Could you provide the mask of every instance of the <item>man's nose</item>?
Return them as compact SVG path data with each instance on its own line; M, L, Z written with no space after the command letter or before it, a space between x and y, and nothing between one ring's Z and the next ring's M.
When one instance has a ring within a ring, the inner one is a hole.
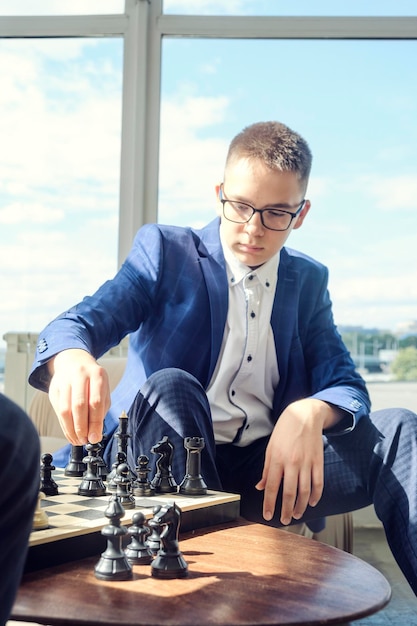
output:
M257 212L255 212L250 219L246 224L246 230L249 232L259 234L263 234L264 230L264 227L261 218L261 213Z

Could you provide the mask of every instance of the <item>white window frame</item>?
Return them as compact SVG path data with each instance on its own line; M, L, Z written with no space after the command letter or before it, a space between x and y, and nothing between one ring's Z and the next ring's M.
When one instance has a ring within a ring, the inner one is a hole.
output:
M122 262L128 251L135 233L144 223L157 221L158 205L158 180L161 80L161 50L163 37L187 37L269 39L356 39L417 40L417 17L360 17L200 16L162 14L162 0L126 0L124 15L0 17L0 38L89 36L123 37L124 43L122 130L118 262Z

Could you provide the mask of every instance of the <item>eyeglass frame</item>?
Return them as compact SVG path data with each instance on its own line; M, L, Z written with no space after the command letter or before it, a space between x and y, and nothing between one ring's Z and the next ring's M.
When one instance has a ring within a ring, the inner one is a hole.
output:
M293 221L300 213L304 207L306 202L305 197L301 202L295 213L288 211L277 206L273 207L274 206L267 207L263 209L257 209L250 204L246 202L235 200L230 200L229 198L225 197L223 187L224 183L221 183L219 190L219 199L223 206L223 216L232 223L243 224L249 223L255 213L259 213L260 215L261 221L264 228L277 232L284 232L289 229ZM232 220L225 215L225 202L236 202L249 208L253 211L251 216L244 222ZM290 221L287 227L283 229L275 229L268 226L264 223L263 212L279 209L279 211L290 216Z

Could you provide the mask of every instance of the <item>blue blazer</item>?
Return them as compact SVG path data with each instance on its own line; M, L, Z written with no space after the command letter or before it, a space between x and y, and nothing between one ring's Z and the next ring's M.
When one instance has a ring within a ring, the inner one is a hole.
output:
M106 432L109 436L118 424L118 418L123 409L127 412L141 385L154 372L165 367L176 367L191 372L207 389L219 355L228 309L228 290L225 262L219 237L219 218L200 230L152 224L144 226L138 231L131 250L119 272L93 295L61 315L40 333L38 347L29 383L46 391L48 387L45 362L60 351L69 348L84 348L98 358L129 334L129 349L125 374L112 396L112 406L106 418ZM280 377L274 396L272 420L276 421L285 406L298 399L312 396L345 409L352 417L348 429L370 410L370 401L363 380L356 371L350 356L333 322L331 303L327 289L328 271L323 265L296 251L286 248L281 251L277 286L271 318Z

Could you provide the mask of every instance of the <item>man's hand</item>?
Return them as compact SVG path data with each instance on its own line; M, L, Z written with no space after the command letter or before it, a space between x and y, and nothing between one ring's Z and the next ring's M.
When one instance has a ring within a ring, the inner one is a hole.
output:
M52 405L57 415L64 433L69 442L75 445L83 445L88 442L93 443L101 442L104 418L110 406L110 389L107 373L88 352L80 349L70 349L57 354L48 364L49 371L52 376L49 391L49 397Z
M305 399L293 403L286 408L278 419L270 438L266 451L263 475L256 488L264 491L264 500L263 515L266 520L271 520L274 514L278 492L282 484L282 505L280 520L283 525L289 525L292 518L301 519L308 505L315 506L321 498L324 484L324 459L322 434L324 429L334 425L342 418L343 411L324 402L314 399Z

